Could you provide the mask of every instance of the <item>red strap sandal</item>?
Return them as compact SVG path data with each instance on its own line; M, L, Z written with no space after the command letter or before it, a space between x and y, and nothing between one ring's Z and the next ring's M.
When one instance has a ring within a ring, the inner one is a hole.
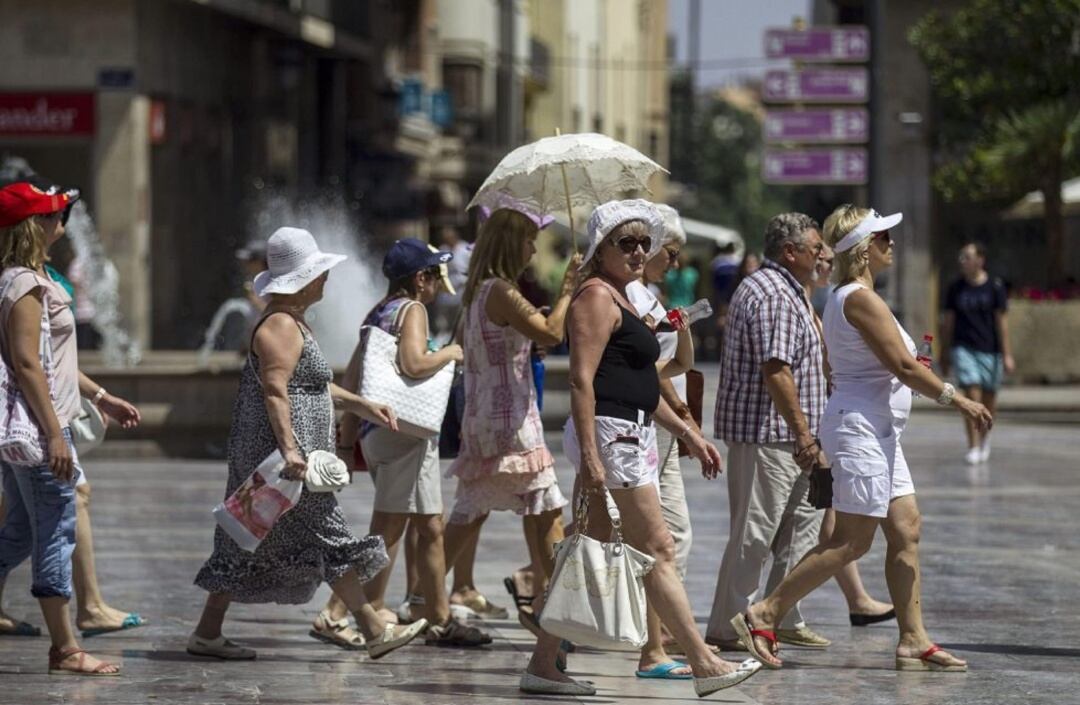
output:
M119 669L112 671L108 669L115 668L114 664L102 661L95 667L91 669L86 668L85 663L88 654L84 649L78 648L60 649L54 646L49 650L49 675L67 675L97 677L113 677L121 675ZM78 664L74 667L64 667L59 664L74 655L79 655Z

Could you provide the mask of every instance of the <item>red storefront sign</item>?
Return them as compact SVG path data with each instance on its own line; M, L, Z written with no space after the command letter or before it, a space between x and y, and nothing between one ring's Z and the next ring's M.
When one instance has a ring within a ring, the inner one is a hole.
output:
M95 128L95 93L0 93L0 136L70 136L93 135Z

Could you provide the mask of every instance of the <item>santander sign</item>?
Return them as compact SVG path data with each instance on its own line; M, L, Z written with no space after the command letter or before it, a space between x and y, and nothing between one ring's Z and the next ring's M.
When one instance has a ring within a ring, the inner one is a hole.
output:
M59 93L43 94L21 93L0 93L0 136L58 136L93 135L95 127L95 102L93 93Z

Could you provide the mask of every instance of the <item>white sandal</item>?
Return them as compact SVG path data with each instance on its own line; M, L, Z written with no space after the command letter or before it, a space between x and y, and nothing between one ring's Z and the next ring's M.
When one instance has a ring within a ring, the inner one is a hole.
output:
M330 618L328 611L324 610L319 612L308 634L315 639L338 647L347 650L360 650L364 648L365 640L362 634L351 628L348 618L335 621Z
M198 656L212 657L224 660L256 660L256 652L252 649L244 647L221 636L214 639L204 639L193 633L189 638L187 645L187 653Z
M402 628L395 635L395 627L400 625L387 624L381 637L366 641L367 652L372 660L378 659L396 649L408 644L425 630L428 625L427 619L422 618Z

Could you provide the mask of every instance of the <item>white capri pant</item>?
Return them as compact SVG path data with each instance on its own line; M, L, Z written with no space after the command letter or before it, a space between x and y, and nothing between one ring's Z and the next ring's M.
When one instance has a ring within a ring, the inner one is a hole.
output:
M883 518L887 516L890 500L915 493L909 469L900 444L900 437L906 424L907 416L896 418L890 413L869 412L850 408L835 408L830 406L826 410L821 422L820 435L823 449L832 466L833 482L833 509L845 513Z

